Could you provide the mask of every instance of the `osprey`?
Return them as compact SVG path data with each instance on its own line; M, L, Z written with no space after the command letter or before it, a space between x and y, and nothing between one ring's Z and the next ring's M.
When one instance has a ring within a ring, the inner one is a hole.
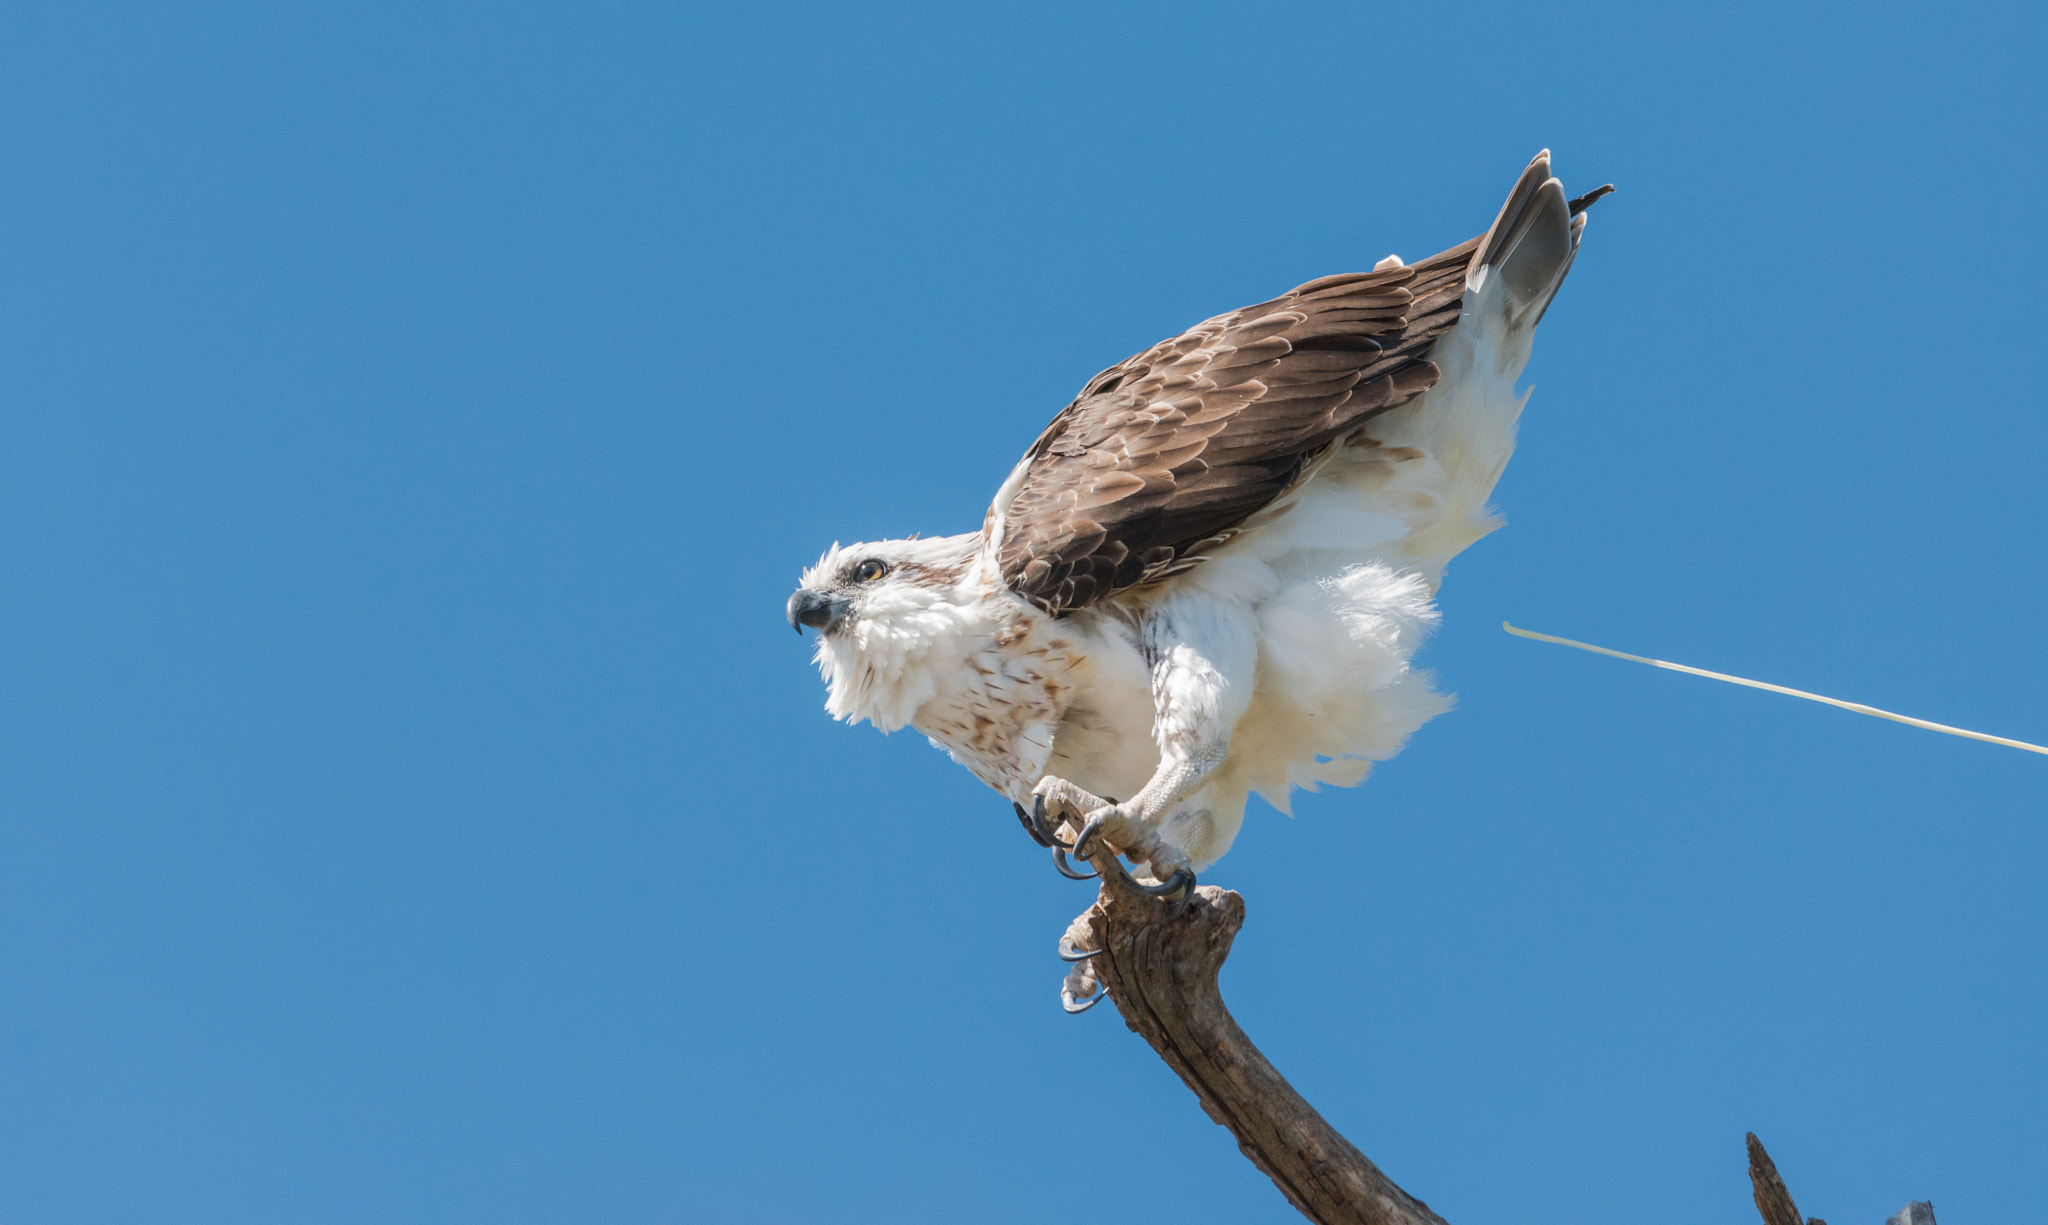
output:
M1355 785L1449 702L1409 660L1439 617L1432 600L1450 558L1501 524L1487 503L1512 451L1523 401L1513 387L1529 356L1534 330L1575 258L1589 205L1612 186L1568 202L1545 151L1532 160L1484 235L1411 265L1391 255L1368 272L1330 276L1202 323L1096 375L1038 437L998 490L977 533L832 547L803 577L786 610L793 627L813 627L831 715L891 731L910 724L1014 804L1028 831L1061 854L1102 840L1172 892L1230 848L1252 792L1287 812L1292 789ZM1074 834L1059 840L1047 811Z

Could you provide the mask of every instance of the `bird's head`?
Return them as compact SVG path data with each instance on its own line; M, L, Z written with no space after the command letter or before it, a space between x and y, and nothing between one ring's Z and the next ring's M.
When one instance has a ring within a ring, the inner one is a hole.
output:
M896 540L833 547L804 573L786 608L789 622L800 634L806 626L817 630L815 658L830 689L826 710L839 719L870 719L885 731L904 725L936 689L938 679L931 655L936 649L949 656L973 619L972 607L980 597L974 564L980 534Z

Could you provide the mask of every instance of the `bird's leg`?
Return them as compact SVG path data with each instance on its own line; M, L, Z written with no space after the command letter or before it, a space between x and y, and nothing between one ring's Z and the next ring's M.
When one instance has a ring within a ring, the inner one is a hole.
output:
M1192 889L1194 865L1187 851L1163 834L1163 824L1176 808L1196 793L1227 758L1232 731L1251 701L1256 663L1256 638L1251 613L1197 592L1170 599L1151 611L1142 627L1145 651L1151 664L1155 738L1162 756L1153 776L1130 800L1087 809L1084 800L1096 798L1058 779L1041 780L1040 793L1087 812L1074 840L1074 855L1086 859L1098 839L1145 868L1167 888L1184 875L1184 886Z

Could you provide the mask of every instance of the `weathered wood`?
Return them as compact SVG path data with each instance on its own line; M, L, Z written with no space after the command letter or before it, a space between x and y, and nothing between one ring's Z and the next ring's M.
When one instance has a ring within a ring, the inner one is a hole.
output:
M1124 1019L1187 1084L1211 1119L1231 1131L1244 1155L1276 1185L1294 1207L1317 1225L1447 1225L1426 1204L1401 1189L1315 1111L1256 1048L1230 1015L1221 997L1218 977L1245 916L1244 901L1237 893L1205 885L1184 898L1160 899L1137 887L1109 846L1099 846L1089 858L1101 876L1097 902L1071 925L1062 949L1085 954L1066 984L1070 997L1088 998L1099 985ZM1766 1225L1827 1225L1818 1218L1804 1221L1773 1161L1753 1132L1746 1135L1753 1198ZM1935 1225L1931 1203L1912 1202L1886 1225ZM1078 814L1101 806L1062 798L1060 818L1071 836L1082 824Z
M1803 1225L1803 1221L1785 1184L1773 1162L1754 1132L1746 1134L1746 1139L1754 1202L1766 1225Z
M1267 1061L1231 1017L1220 996L1218 974L1244 919L1244 900L1236 893L1205 885L1184 902L1163 901L1138 890L1112 854L1098 853L1091 860L1102 874L1098 903L1077 922L1091 937L1082 947L1102 950L1088 963L1129 1027L1143 1037L1194 1093L1211 1119L1233 1132L1244 1155L1266 1174L1297 1209L1319 1225L1446 1225L1422 1202L1401 1189L1319 1115Z

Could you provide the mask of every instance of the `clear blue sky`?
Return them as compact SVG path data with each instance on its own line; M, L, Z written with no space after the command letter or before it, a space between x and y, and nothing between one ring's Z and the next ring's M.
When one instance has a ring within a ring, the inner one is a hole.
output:
M2048 760L1506 637L1517 624L2047 742L2044 546L2044 25L2039 6L1537 6L109 5L71 1L0 13L0 1219L13 1223L1287 1222L1294 1215L1157 1059L1109 1013L1061 1014L1053 942L1091 893L1057 877L999 800L917 738L836 726L781 608L798 570L833 540L971 528L1015 455L1090 373L1192 322L1321 275L1434 252L1480 231L1529 155L1548 145L1573 192L1615 181L1537 346L1522 447L1499 492L1510 525L1455 563L1427 661L1461 700L1364 788L1305 799L1292 822L1260 807L1211 879L1249 899L1224 988L1251 1035L1354 1142L1457 1224L1751 1220L1741 1133L1761 1132L1807 1212L1855 1225L1931 1196L1949 1225L2038 1218L2048 1188Z

